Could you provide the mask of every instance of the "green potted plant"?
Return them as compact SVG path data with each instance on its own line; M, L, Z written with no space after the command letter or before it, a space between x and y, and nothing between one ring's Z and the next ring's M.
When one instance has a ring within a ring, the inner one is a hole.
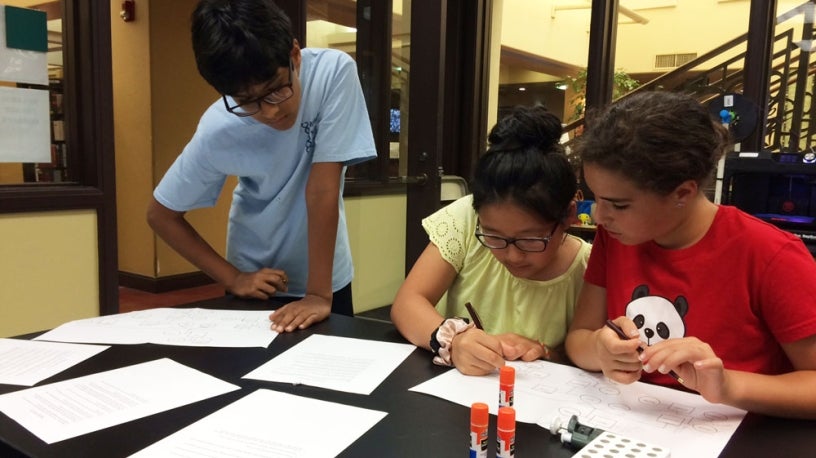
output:
M585 68L578 72L578 74L567 78L568 83L573 92L573 96L570 103L574 110L570 118L570 122L580 118L584 115L585 107L585 97L586 89L587 69ZM641 84L622 69L617 69L613 76L613 92L612 99L614 100L636 88Z

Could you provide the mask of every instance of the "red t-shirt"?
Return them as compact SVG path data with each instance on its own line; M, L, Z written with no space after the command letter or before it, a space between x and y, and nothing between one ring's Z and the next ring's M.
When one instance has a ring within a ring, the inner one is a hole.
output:
M629 247L610 237L602 227L598 228L584 280L606 289L608 318L625 315L640 325L640 336L646 345L670 338L694 336L709 344L727 368L765 374L780 374L793 369L779 343L793 342L816 334L816 261L797 237L730 206L720 206L712 225L704 237L692 247L674 250L662 248L652 241ZM667 385L677 385L672 378L656 373L643 373L642 380Z

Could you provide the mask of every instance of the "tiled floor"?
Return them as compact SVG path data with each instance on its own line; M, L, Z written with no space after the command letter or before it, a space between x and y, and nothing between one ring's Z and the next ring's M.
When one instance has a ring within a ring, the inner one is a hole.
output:
M173 306L217 297L225 294L224 289L219 285L213 284L156 294L124 287L119 287L119 312L121 313L152 308Z

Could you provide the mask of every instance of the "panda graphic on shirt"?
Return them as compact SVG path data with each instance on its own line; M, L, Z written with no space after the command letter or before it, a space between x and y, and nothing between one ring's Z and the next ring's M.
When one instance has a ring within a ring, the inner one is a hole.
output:
M626 307L626 316L633 321L639 330L640 340L647 346L672 338L681 338L685 336L685 324L683 318L688 311L688 302L683 296L679 296L673 301L663 297L649 295L649 289L647 285L640 285L635 288L631 300Z

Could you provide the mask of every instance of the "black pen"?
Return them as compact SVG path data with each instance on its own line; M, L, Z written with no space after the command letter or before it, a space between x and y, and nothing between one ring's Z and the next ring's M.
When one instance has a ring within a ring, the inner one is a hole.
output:
M613 330L622 340L629 340L630 338L624 333L622 329L611 320L607 319L606 322L606 326ZM680 383L684 385L684 381L675 371L671 370L668 374ZM637 346L637 351L640 355L644 350L641 346Z
M481 321L475 309L470 302L466 302L465 306L476 328L482 330L484 329Z

